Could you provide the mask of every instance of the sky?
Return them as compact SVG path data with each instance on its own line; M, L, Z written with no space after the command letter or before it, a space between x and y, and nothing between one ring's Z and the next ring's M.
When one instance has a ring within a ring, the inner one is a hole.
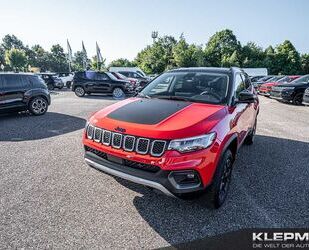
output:
M66 40L69 39L73 52L81 49L81 43L83 39L89 57L95 55L95 43L98 42L103 56L109 62L120 57L132 60L140 50L152 43L151 33L153 30L158 31L159 35L171 35L177 38L183 33L188 42L205 45L210 37L217 31L227 28L231 29L242 44L252 41L265 48L269 45L275 46L287 39L293 43L297 50L303 53L309 53L309 0L241 0L235 1L221 0L110 0L13 0L0 0L0 38L7 34L14 34L27 45L39 44L48 50L54 44L58 43L66 49Z

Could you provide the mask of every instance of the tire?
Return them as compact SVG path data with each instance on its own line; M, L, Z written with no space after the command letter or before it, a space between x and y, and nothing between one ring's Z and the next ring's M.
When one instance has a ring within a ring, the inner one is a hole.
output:
M253 144L256 132L257 122L257 120L255 120L255 122L254 126L252 130L247 136L244 142L244 143L248 145L252 145Z
M216 171L214 175L213 181L206 195L208 205L212 208L219 209L217 208L221 207L226 199L227 195L230 186L233 164L233 159L234 159L231 151L230 150L226 150L223 155L217 167Z
M66 81L66 86L69 90L71 87L71 82L69 81L67 83Z
M302 93L298 93L298 95L297 93L293 99L292 103L295 105L301 105L302 103L303 98L303 94Z
M74 91L76 95L76 96L81 97L83 97L85 95L85 91L83 87L77 86Z
M123 98L125 95L124 91L120 88L117 87L113 89L113 93L112 93L114 98L117 99Z
M42 115L46 113L48 109L48 105L47 100L43 97L39 96L32 99L29 103L28 108L31 114L35 115L36 116Z
M47 85L48 90L54 90L54 85L50 83L48 84Z

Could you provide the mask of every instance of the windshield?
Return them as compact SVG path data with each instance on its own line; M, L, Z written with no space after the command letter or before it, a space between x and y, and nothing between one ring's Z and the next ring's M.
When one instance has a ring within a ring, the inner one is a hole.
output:
M291 83L300 85L304 84L309 83L309 75L305 75L301 77L291 82Z
M172 72L168 73L165 73L155 79L146 87L142 90L139 96L151 98L157 98L178 100L191 101L196 102L221 104L226 102L226 100L228 89L228 82L229 78L227 74L223 74L206 72Z

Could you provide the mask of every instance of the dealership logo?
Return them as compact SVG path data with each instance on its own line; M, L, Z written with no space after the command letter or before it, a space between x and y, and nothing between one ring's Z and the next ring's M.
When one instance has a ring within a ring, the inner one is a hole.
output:
M126 129L122 128L118 126L119 127L114 128L116 129L114 130L122 133L125 133L126 131Z
M308 249L309 247L309 232L293 232L290 231L286 232L253 232L252 235L252 248L257 249L274 249L272 248L281 249Z
M297 241L309 241L309 232L302 233L296 232L275 232L271 233L263 232L255 233L255 231L252 235L252 240L255 241L286 241L290 240Z

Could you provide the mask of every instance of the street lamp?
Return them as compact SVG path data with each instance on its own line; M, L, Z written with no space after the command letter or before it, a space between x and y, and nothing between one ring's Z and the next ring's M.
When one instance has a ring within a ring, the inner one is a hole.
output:
M154 43L155 41L155 40L158 36L158 31L153 31L151 35L151 36L153 40Z

